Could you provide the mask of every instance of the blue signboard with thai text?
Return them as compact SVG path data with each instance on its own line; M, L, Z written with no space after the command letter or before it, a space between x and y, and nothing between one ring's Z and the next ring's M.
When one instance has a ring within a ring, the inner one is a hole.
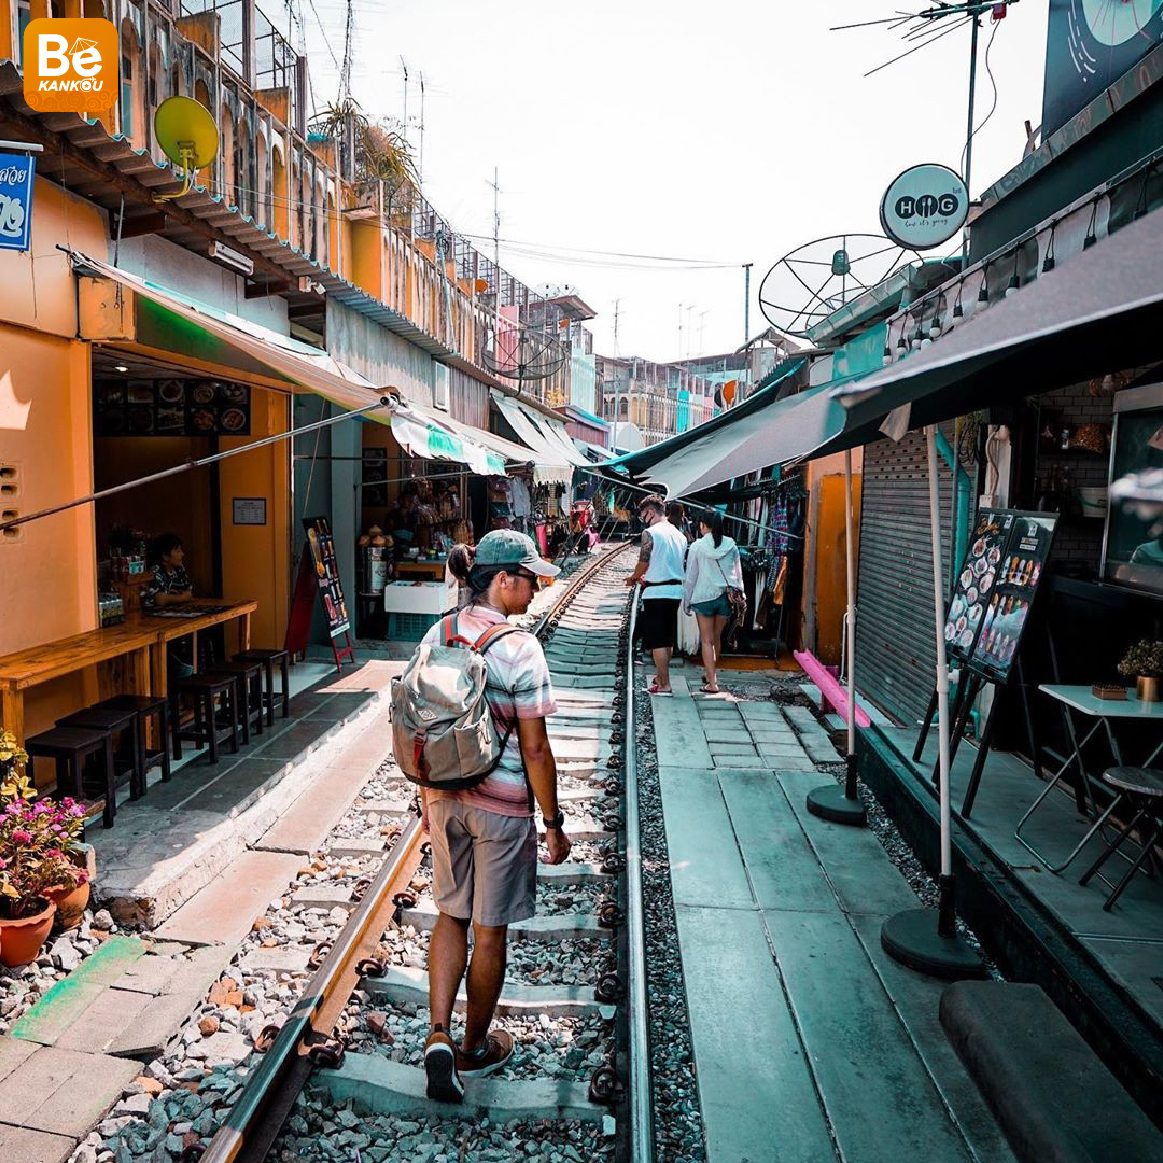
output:
M0 152L0 250L27 251L29 247L35 172L35 159L32 155Z

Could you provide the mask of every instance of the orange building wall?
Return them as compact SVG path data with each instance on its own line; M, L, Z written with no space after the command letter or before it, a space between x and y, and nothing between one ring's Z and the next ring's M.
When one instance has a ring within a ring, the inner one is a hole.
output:
M31 245L28 253L0 252L0 439L0 462L19 466L19 492L4 501L24 514L89 494L92 484L90 347L76 339L75 284L66 259L55 244L67 242L85 251L103 255L107 237L103 215L88 203L38 179L33 210ZM25 525L16 537L0 535L0 655L93 628L96 623L96 586L92 506L84 506ZM94 676L88 674L35 689L26 700L26 731L35 732L82 703L94 687Z
M234 599L256 598L259 607L252 617L252 646L266 648L282 647L287 623L291 585L291 545L290 440L220 462L223 569L223 597ZM223 451L289 429L291 397L281 393L252 387L252 421L250 437L221 438ZM263 526L233 525L233 499L237 497L267 497L267 523ZM228 630L227 646L233 645Z

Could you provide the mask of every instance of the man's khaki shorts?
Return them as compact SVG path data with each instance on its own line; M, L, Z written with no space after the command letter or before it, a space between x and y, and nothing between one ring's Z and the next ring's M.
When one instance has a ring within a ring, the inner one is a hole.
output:
M509 817L474 807L454 798L439 798L430 803L428 811L433 860L433 892L437 910L450 916L488 927L503 926L534 916L535 909L537 856L537 833L531 817Z

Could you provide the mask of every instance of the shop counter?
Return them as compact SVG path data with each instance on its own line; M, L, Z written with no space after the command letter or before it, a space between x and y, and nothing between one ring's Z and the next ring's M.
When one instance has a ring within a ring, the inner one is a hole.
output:
M185 606L167 606L168 615L141 613L130 615L121 625L88 631L0 657L0 721L22 744L25 738L24 696L26 690L103 663L119 663L123 673L102 681L101 697L121 693L166 695L167 691L166 643L229 620L239 620L239 650L249 646L250 615L257 607L257 601L234 602L202 598Z

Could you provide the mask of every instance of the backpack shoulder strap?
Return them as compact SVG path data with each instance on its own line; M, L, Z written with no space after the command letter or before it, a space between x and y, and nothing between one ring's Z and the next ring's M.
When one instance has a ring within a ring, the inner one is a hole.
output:
M454 613L445 617L442 622L442 632L445 646L451 646L454 640L458 635L457 615Z
M519 632L519 628L506 622L493 625L481 635L473 645L480 654L484 655L492 644L501 638L512 633Z

